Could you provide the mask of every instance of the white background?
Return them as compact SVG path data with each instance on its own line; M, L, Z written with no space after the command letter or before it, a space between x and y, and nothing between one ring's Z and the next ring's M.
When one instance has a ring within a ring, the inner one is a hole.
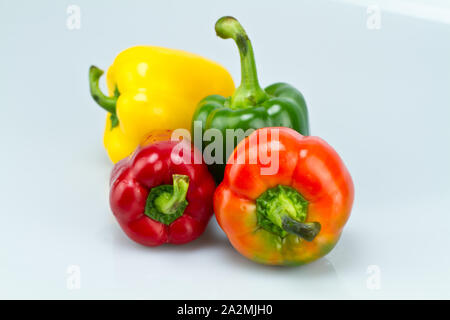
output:
M273 0L263 1L12 1L0 0L0 93L1 144L0 173L0 298L190 298L258 299L361 298L450 298L450 166L450 30L447 1L412 1L427 8L412 12L404 6L405 1L341 1L314 0L304 1ZM106 69L121 50L137 44L157 45L183 49L204 55L221 63L229 69L238 84L240 75L238 53L233 43L216 37L213 28L216 18L230 14L241 20L253 42L261 84L266 85L279 81L289 82L303 92L309 106L312 134L326 139L342 156L354 178L356 194L352 215L337 246L327 257L304 267L290 268L261 266L247 260L235 252L213 219L202 238L188 245L147 248L133 243L122 232L111 214L108 203L108 182L111 166L102 145L105 114L89 97L87 75L91 63ZM381 9L381 30L367 29L367 5L377 3ZM66 9L73 3L81 8L81 29L68 30ZM70 290L68 268L71 264L80 268L80 289ZM374 269L379 270L379 286L373 286Z

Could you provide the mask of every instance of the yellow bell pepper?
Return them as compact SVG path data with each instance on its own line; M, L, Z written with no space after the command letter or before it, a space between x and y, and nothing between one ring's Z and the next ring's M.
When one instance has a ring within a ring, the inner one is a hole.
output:
M110 158L114 163L131 154L144 138L151 132L157 130L174 130L179 128L190 129L192 116L199 101L208 95L215 94L226 96L232 95L235 87L231 76L225 68L215 62L194 54L179 50L150 46L137 46L125 50L119 54L107 72L107 84L109 96L103 94L99 87L99 80L104 71L92 65L89 71L89 78L91 95L98 104L108 112L104 136L104 145Z

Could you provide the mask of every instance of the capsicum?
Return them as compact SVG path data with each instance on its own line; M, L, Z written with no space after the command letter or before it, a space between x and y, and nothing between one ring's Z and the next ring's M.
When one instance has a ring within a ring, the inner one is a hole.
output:
M205 132L209 129L220 130L222 143L219 149L221 156L216 155L217 149L212 156L206 152L204 156L217 183L222 181L227 158L240 140L250 133L252 129L278 126L289 127L304 135L309 135L308 110L303 96L297 89L286 83L274 83L263 90L259 85L252 45L245 31L241 25L234 17L221 17L216 23L215 30L218 36L224 39L233 39L236 43L240 53L241 71L241 83L232 96L228 97L217 95L208 96L201 101L192 119L191 133L198 148L202 150L211 149L211 144L220 144L214 138L204 139ZM231 129L236 133L242 132L245 134L227 135L227 130Z
M352 179L346 167L336 151L323 140L317 137L306 137L289 128L265 128L254 131L251 135L241 142L231 156L226 167L224 180L217 188L214 197L214 210L218 221L234 248L246 257L260 263L276 265L295 265L308 263L325 255L334 247L350 214L354 196L354 189ZM276 168L271 175L261 169ZM270 161L260 154L271 154ZM273 166L275 160L277 165Z
M212 200L215 187L214 181L205 164L201 162L201 153L186 140L176 141L149 138L129 157L123 159L115 164L111 175L110 204L112 211L123 231L134 241L147 246L158 246L165 243L180 244L190 242L202 234L213 212Z
M92 65L89 70L89 81L91 95L98 105L107 111L106 125L104 132L104 145L110 158L114 163L132 153L146 135L152 131L168 129L173 130L183 128L189 130L191 125L191 119L197 104L205 96L211 94L232 94L234 90L234 83L228 71L217 63L197 55L184 51L152 46L137 46L125 50L118 55L108 70L106 79L109 95L105 95L99 88L99 80L104 71Z

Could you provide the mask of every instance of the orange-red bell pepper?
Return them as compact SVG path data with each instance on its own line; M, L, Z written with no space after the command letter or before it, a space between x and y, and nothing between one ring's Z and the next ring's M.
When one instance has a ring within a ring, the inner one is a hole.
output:
M294 265L308 263L330 252L337 242L351 211L354 195L354 187L350 174L337 153L323 140L317 137L306 137L289 128L263 128L257 130L239 144L229 159L226 167L224 180L216 190L214 197L214 208L218 222L227 235L232 245L245 257L261 263L277 265ZM277 167L275 174L265 174L263 168ZM271 162L260 156L266 150ZM272 161L278 161L275 167Z

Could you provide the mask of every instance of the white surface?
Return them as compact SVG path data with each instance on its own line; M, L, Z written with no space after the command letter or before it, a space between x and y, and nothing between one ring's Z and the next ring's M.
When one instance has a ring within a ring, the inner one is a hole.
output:
M296 298L450 298L450 217L450 128L450 41L450 26L382 11L381 30L366 29L366 8L329 1L271 1L247 2L237 1L157 1L2 1L0 5L1 70L0 137L2 146L0 192L0 298L237 298ZM105 113L95 105L88 93L87 70L92 63L106 69L119 51L136 44L151 44L179 48L203 54L224 64L239 82L238 54L232 42L216 38L213 30L214 20L223 15L233 15L241 20L253 41L261 82L264 86L277 81L287 81L303 91L309 106L312 132L326 139L341 154L354 178L356 193L354 209L339 244L327 257L305 267L293 268L264 267L248 261L233 250L214 220L201 239L182 247L145 248L128 240L113 218L108 205L108 180L111 166L101 145ZM70 31L66 28L66 8L71 3L81 7L81 29ZM66 284L69 265L80 266L81 288L69 291ZM372 290L367 285L370 264L380 268L380 290Z

